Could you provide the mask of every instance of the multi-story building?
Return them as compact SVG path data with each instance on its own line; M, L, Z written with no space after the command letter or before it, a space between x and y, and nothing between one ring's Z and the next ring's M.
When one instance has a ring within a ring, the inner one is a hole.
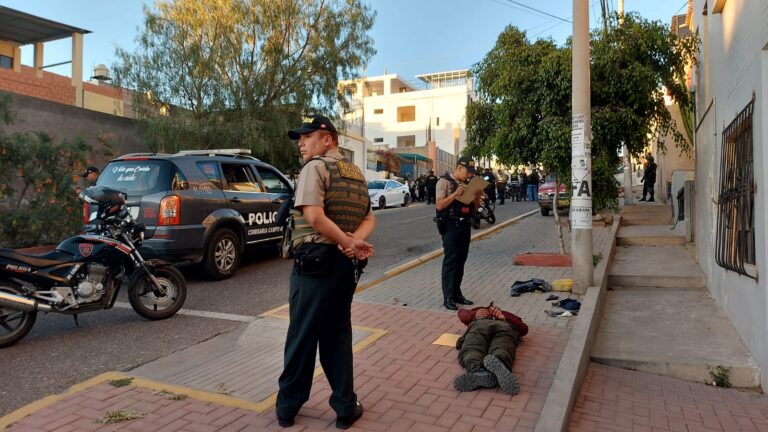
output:
M425 85L425 89L418 88L396 74L390 74L340 82L339 87L346 96L349 106L341 115L347 130L360 135L379 148L384 146L410 158L426 157L432 160L432 169L439 173L452 169L456 158L466 146L466 119L465 114L467 103L472 94L472 82L467 70L453 71L416 75ZM407 173L415 176L420 172Z
M707 276L707 286L731 320L763 371L761 380L763 389L768 388L768 293L765 280L768 273L768 205L768 130L765 125L768 118L768 2L748 0L692 0L690 11L693 23L692 30L702 39L694 76L696 101L695 124L695 176L693 225L698 263Z

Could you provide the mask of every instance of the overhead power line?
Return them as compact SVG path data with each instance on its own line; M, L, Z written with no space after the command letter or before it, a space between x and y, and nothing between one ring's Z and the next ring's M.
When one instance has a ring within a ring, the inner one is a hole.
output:
M563 18L549 13L535 8L524 4L514 0L505 0L508 2L533 11L559 20L564 22L571 23L573 22L571 21Z

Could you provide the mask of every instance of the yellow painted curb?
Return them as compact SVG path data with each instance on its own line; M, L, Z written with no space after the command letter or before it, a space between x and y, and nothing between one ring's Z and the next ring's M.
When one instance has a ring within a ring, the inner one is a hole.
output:
M132 379L129 385L154 391L165 391L183 395L206 402L262 413L275 406L277 391L259 402L251 402L229 395L210 392L148 379L117 372L106 372L83 382L75 384L63 393L48 396L24 406L0 418L0 431L4 429L39 410L50 406L72 395L108 381L127 379ZM388 330L352 325L353 329L372 333L364 339L353 345L353 353L360 352L388 333ZM274 313L288 305L284 305L260 315L280 319L289 319L284 315ZM312 376L316 378L323 374L322 368L318 366Z
M444 251L440 248L414 259L395 268L387 271L381 276L370 281L358 285L355 294L360 293L376 285L413 268L423 264L442 255ZM539 210L533 210L527 213L524 213L513 218L498 224L484 231L474 235L471 238L472 241L485 238L495 233L524 218L539 212Z

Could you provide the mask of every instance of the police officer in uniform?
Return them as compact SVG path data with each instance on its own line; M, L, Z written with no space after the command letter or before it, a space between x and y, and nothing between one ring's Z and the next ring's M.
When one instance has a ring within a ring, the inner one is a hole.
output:
M429 174L426 178L426 184L428 200L428 204L435 204L436 190L436 185L439 179L435 174L433 170L429 170Z
M291 275L289 297L290 321L285 344L284 369L279 378L279 389L276 406L278 422L283 427L291 427L301 407L309 398L318 347L321 364L332 390L330 404L337 415L336 428L347 429L363 415L363 408L354 392L351 315L351 303L361 268L358 263L373 255L373 246L365 241L375 229L375 219L370 207L367 184L359 168L343 159L338 150L338 133L328 118L320 115L304 117L301 127L289 131L289 138L299 141L299 148L304 164L296 184L291 243L293 247L294 265Z
M471 305L474 303L463 296L461 289L465 263L467 259L471 236L471 219L482 198L482 191L478 191L472 202L467 205L460 202L457 198L463 194L464 190L463 184L475 170L474 161L468 157L460 157L453 173L447 177L440 178L436 187L437 198L436 203L437 218L444 248L444 258L442 268L442 287L444 302L444 307L450 310L458 310L456 304Z

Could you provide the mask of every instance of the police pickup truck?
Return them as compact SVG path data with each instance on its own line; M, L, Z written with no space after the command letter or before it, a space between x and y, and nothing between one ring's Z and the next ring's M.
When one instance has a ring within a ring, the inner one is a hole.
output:
M122 156L109 162L98 179L97 185L116 189L126 194L129 211L136 220L146 225L145 240L140 251L146 257L154 257L176 262L199 263L210 278L218 280L230 277L239 265L244 248L249 245L280 243L282 229L276 223L276 214L281 203L293 194L293 184L276 168L251 156L249 150L237 149L181 151L175 154L136 153ZM91 216L86 204L84 213L86 220Z

